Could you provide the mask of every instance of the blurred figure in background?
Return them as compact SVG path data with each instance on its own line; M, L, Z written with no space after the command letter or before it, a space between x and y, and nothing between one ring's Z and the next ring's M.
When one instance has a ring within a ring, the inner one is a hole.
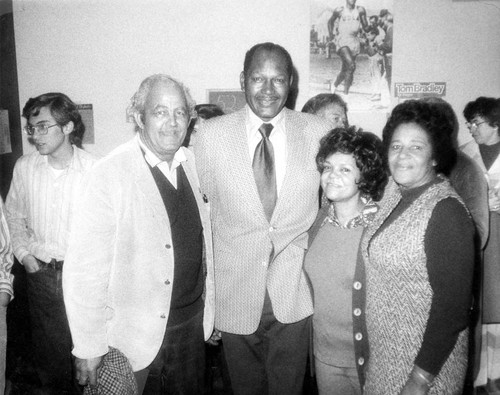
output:
M488 239L489 227L488 192L487 182L479 165L470 157L461 151L457 149L457 159L449 175L450 183L463 200L470 212L476 228L475 241L475 248L476 256L473 287L474 305L471 317L471 340L469 354L469 370L467 376L466 384L469 388L473 387L474 378L478 374L481 345L481 321L480 317L481 303L481 279L483 250ZM449 103L439 97L428 97L421 100L432 104L445 115L451 126L448 130L453 130L453 143L456 149L458 142L457 137L459 128L457 116Z
M364 366L355 362L362 358L367 359L368 352L366 331L358 317L352 314L353 308L359 308L364 312L363 299L365 283L361 267L356 265L360 240L363 230L373 219L378 209L376 202L381 198L387 178L382 157L382 143L376 135L351 128L347 129L341 128L335 129L322 139L316 161L321 174L321 185L330 203L321 209L309 233L309 247L305 260L305 269L312 285L314 306L313 325L313 345L316 379L320 395L332 394L353 395L360 394L364 383Z
M466 124L474 140L461 147L462 151L473 159L479 165L488 183L489 235L484 251L484 259L482 281L482 321L483 325L482 334L481 368L476 381L476 385L487 385L488 391L496 393L500 390L500 262L500 124L500 99L489 97L480 97L465 106L463 113L466 120Z
M326 119L332 123L332 129L349 126L347 112L348 110L347 105L343 99L337 94L323 93L310 98L304 105L301 112L317 115Z
M317 115L328 120L330 122L333 129L340 128L346 128L349 126L348 115L348 108L346 103L338 94L322 93L310 98L304 105L301 112ZM322 188L320 184L319 189L319 206L322 207L329 204L327 197L322 192Z

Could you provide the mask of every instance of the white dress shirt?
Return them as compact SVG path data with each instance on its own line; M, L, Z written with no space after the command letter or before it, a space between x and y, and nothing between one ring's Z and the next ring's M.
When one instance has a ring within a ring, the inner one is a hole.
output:
M286 145L287 141L286 136L286 129L285 120L282 110L278 115L269 122L265 122L273 125L273 129L269 138L273 146L275 165L277 190L278 196L285 176L286 163L287 159L287 149ZM257 146L262 139L262 135L259 130L260 126L264 123L247 105L246 126L247 135L250 160L253 161L254 153Z
M47 263L52 259L63 260L67 249L74 204L79 194L79 188L85 172L91 168L95 160L90 154L73 145L73 156L69 166L60 173L54 172L48 162L48 157L35 152L22 157L16 162L12 181L5 205L7 220L10 230L14 254L20 262L29 254Z
M182 149L179 149L175 154L171 166L169 166L167 162L162 160L148 148L140 138L139 134L137 134L136 138L140 146L144 153L145 158L147 162L152 168L156 166L165 176L174 187L177 190L177 174L176 170L181 164L183 162L187 160L186 156Z

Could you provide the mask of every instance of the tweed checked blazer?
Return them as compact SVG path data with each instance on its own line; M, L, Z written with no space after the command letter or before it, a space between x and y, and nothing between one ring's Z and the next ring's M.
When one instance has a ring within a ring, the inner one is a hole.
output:
M257 328L261 317L266 289L269 293L275 316L281 323L294 323L312 314L313 309L310 289L303 268L303 260L308 240L307 232L314 221L318 210L319 173L315 161L320 139L331 127L326 121L319 117L284 109L287 151L287 160L284 179L270 223L266 218L259 196L252 169L252 160L249 155L245 118L247 107L234 113L206 121L199 132L195 147L197 165L203 192L208 196L210 202L214 242L214 255L216 290L216 313L215 326L222 331L237 334L252 334Z
M160 349L168 320L174 275L174 256L169 218L159 191L139 146L135 138L116 149L96 164L88 173L84 181L84 192L78 202L63 270L63 289L68 319L74 345L73 354L77 357L86 359L106 354L109 347L117 348L127 357L134 371L141 370L150 364ZM182 165L193 191L200 215L205 243L206 266L204 328L206 340L213 331L214 306L214 292L212 240L208 209L199 186L193 154L182 146L187 158Z

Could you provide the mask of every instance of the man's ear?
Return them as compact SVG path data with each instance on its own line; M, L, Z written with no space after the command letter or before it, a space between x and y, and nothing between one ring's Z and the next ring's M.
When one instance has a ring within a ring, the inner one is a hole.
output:
M245 76L243 70L240 75L240 86L242 91L245 92Z
M69 135L73 132L74 128L74 124L73 121L69 121L67 124L62 127L62 131L65 135Z
M134 118L138 126L142 129L144 129L144 124L142 118L143 118L142 114L138 113L134 113Z

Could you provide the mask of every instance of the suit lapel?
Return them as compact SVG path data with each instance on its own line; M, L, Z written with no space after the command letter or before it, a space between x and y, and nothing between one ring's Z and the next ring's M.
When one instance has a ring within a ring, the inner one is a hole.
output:
M304 159L308 157L309 146L304 138L303 133L307 125L303 118L296 117L292 111L285 109L285 123L286 133L287 155L284 179L280 190L277 203L273 215L274 219L282 213L286 214L286 210L290 207L289 202L293 201L295 193L295 185L300 182L300 174L303 174L303 169L307 164Z

